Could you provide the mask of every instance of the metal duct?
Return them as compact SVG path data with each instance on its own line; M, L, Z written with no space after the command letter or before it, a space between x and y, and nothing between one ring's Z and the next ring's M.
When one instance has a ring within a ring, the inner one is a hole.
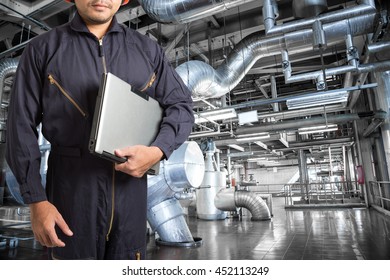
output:
M224 11L240 5L254 1L256 0L204 0L200 1L196 0L182 0L178 1L160 0L139 0L139 2L148 16L157 21L163 23L172 23L181 24L204 18Z
M7 120L8 112L7 108L9 103L10 95L11 85L6 85L6 79L10 78L15 75L18 63L18 60L14 59L4 59L0 61L0 101L2 106L0 108L0 167L2 171L6 165L5 160L5 145L3 144L5 141L6 122Z
M295 18L305 18L318 16L320 14L328 10L327 5L327 1L325 0L293 0L293 14Z
M202 182L204 171L204 162L202 152L196 142L186 142L176 149L172 154L168 161L161 161L160 174L156 176L152 176L148 177L148 194L147 215L148 221L152 229L157 232L163 242L173 243L194 242L193 238L185 220L183 210L179 202L174 195L181 192L186 188L191 188L198 187Z
M216 69L205 63L200 61L190 61L180 65L176 70L181 78L191 91L194 98L219 98L234 88L243 78L252 67L256 61L263 57L281 54L282 50L288 49L290 54L301 53L307 51L312 50L313 36L313 30L307 29L269 38L264 36L263 32L257 32L244 38L229 55L223 64ZM322 25L328 42L328 46L332 45L345 38L350 28L352 37L372 32L374 24L375 11L371 14Z
M235 211L237 207L242 207L249 210L252 215L251 220L254 221L268 220L271 219L270 211L265 201L261 197L260 195L253 192L245 191L235 191L234 188L226 188L219 191L214 200L214 203L217 208L224 211Z

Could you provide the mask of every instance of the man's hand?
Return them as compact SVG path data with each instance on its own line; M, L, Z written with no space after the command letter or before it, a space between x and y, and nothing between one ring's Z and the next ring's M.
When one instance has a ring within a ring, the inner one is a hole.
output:
M36 240L40 242L42 246L51 247L64 247L65 243L61 240L58 237L55 230L55 224L62 230L64 234L68 236L74 235L54 205L47 201L40 201L42 202L33 203L29 205L30 209L31 223L34 234Z
M127 161L125 163L117 164L115 165L115 169L123 172L135 177L140 178L155 164L163 158L163 152L159 148L154 146L150 147L139 145L135 145L137 146L133 146L118 150L115 150L115 154L120 157L126 157Z

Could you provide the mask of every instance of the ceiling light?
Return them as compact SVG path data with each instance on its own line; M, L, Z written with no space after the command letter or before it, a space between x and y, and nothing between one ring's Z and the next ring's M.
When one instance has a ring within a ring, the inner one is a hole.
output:
M238 115L239 124L241 125L249 123L258 122L258 117L257 110L253 110L248 112L240 113Z
M259 165L274 164L279 165L280 163L279 161L275 160L270 160L269 158L261 157L259 158L251 158L247 159L247 162L255 162Z
M307 134L318 133L334 131L338 130L338 128L337 124L330 124L326 125L310 127L300 128L298 130L299 135L300 134Z
M237 114L234 108L230 108L226 109L223 109L206 111L198 113L195 113L194 118L195 116L195 123L201 123L213 121L223 120L237 117Z
M239 142L245 142L243 141L251 142L259 140L264 139L270 138L270 135L267 131L266 133L250 134L237 136L240 138L235 139ZM246 137L243 137L244 136Z
M321 93L321 94L303 97L294 97L286 101L286 106L287 104L288 109L294 109L305 108L309 107L325 105L330 104L347 102L349 94L346 90L340 90L342 91L337 91L325 93Z
M240 145L232 144L227 145L231 148L235 149L236 150L240 150L238 151L244 152L245 151L244 147L238 146Z
M241 152L237 153L229 153L228 152L227 157L242 157L249 156L253 155L253 152Z
M267 160L267 158L263 157L259 157L261 158L250 158L246 160L249 162L255 162L263 160Z

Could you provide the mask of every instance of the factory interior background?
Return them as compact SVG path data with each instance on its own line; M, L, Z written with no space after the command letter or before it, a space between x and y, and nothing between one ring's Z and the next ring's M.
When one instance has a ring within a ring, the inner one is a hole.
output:
M116 14L119 22L134 29L159 43L171 63L193 94L195 123L188 140L162 166L158 175L148 177L148 236L147 259L180 260L390 260L390 254L390 54L390 0L245 0L197 1L193 0L159 1L133 0ZM31 229L28 206L23 204L18 185L4 158L7 112L14 77L20 56L26 44L35 37L70 20L75 12L74 5L61 0L0 0L0 162L1 166L0 205L0 259L15 260L42 260L48 258L46 249L35 241ZM44 182L50 145L40 133L39 142L42 156L41 173Z

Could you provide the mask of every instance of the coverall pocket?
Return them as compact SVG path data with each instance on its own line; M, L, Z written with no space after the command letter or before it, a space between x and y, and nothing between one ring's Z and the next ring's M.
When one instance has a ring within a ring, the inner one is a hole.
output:
M52 74L49 74L48 76L49 82L53 85L55 85L64 97L79 111L84 118L87 118L88 116L87 112L83 109L73 97L66 91Z

